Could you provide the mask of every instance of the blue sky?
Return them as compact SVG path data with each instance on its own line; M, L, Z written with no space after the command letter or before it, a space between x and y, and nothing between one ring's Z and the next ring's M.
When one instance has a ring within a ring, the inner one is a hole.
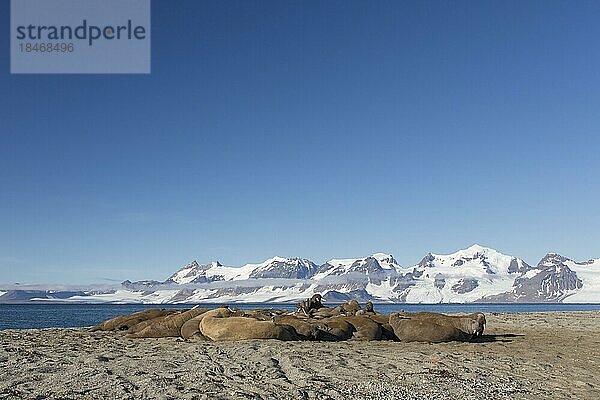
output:
M358 257L381 251L393 253L401 264L414 264L428 251L444 254L477 242L535 263L548 251L556 251L578 260L600 257L600 48L600 2L589 1L404 2L396 1L185 1L152 3L152 75L9 75L8 1L0 5L0 283L88 283L127 279L164 278L186 262L219 260L229 265L261 261L274 255L308 257L319 263L334 257Z

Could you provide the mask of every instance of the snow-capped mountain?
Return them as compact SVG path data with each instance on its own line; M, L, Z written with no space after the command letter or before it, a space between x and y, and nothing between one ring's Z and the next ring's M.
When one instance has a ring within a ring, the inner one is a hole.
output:
M207 277L207 271L216 268L223 266L218 262L214 262L204 265L199 265L196 260L187 265L169 277L165 282L166 283L184 284L197 283L206 283L215 280L219 280L217 276L212 275Z
M524 271L515 281L510 291L493 296L487 296L484 301L500 302L600 302L600 259L592 260L585 262L577 262L555 253L549 253L541 259L535 268L530 268Z
M279 257L275 257L253 268L251 273L249 274L249 278L260 279L310 279L319 269L318 265L307 259L294 258L288 259Z
M402 268L396 261L392 255L381 253L377 253L368 257L360 259L334 259L330 260L321 266L318 273L312 278L319 280L329 277L336 276L341 276L349 274L360 274L373 279L377 277L384 277L398 273Z
M428 254L413 269L410 274L402 277L400 283L393 290L399 295L394 300L411 303L470 302L478 301L486 296L498 294L510 290L516 278L531 267L522 260L513 256L505 255L495 250L477 245L468 248L448 255Z
M366 291L366 285L377 285L398 275L402 268L390 254L377 253L368 257L356 259L333 259L320 266L307 259L275 257L258 264L247 264L241 267L226 267L217 262L201 266L195 261L182 268L163 282L151 281L124 282L123 286L128 289L146 293L146 295L160 293L161 297L170 294L180 300L185 292L187 300L196 302L203 301L295 301L316 293L324 293L326 299L344 301L351 298L357 298L363 300L371 300L378 299Z
M180 269L163 282L153 281L138 281L134 282L126 281L123 283L130 287L138 286L147 288L175 284L184 285L225 281L231 281L253 279L311 279L313 275L319 271L319 266L307 259L274 257L262 263L256 264L247 264L241 267L228 267L224 266L219 262L212 262L201 266L196 260Z
M115 290L62 292L37 290L0 290L0 302L45 301L175 303L293 302L309 297L316 293L322 293L326 301L335 302L354 298L360 301L421 303L510 302L600 302L600 258L580 263L554 253L548 253L534 268L518 257L503 254L493 249L477 245L450 254L428 254L416 265L405 267L400 265L391 254L377 253L364 258L332 259L319 266L309 259L274 257L263 262L235 267L225 266L217 262L202 265L195 261L183 267L163 281L149 280L122 283L121 288Z

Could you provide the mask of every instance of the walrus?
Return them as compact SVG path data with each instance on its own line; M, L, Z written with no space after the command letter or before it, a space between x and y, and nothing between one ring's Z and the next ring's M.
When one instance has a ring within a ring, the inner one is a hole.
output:
M296 304L297 308L297 313L301 312L308 316L311 310L318 309L323 307L322 302L322 296L319 294L314 294L311 298Z
M338 306L334 308L327 307L323 307L316 309L314 309L309 312L309 316L313 318L327 318L339 316L343 314L344 314L344 312L341 306Z
M321 340L332 341L342 341L350 339L356 329L352 325L341 317L333 317L329 318L310 321L322 332L319 336Z
M356 312L361 310L361 308L359 304L356 300L351 300L341 305L341 308L345 314L350 315L354 315Z
M475 313L456 315L447 315L447 317L458 319L470 318L471 319L477 321L477 328L475 331L475 336L478 337L482 336L485 328L486 323L486 319L484 313L478 312L480 313ZM445 314L440 314L443 315Z
M321 331L316 324L311 324L311 323L292 315L286 316L278 316L274 317L274 322L279 325L286 325L291 327L296 333L301 340L319 340Z
M290 340L298 340L297 336L293 330L283 325L279 325L271 321L261 321L253 318L245 317L231 317L231 312L226 309L215 309L207 312L205 317L200 321L200 333L214 341L227 341L251 339L267 339Z
M272 313L268 310L260 309L255 309L253 310L245 310L241 313L238 316L237 312L236 315L231 315L233 316L248 317L264 321L272 321L273 317Z
M206 312L211 309L203 308L204 312L190 319L183 324L180 329L180 336L185 339L190 340L208 340L200 331L199 324L206 314Z
M382 340L392 340L397 341L398 339L394 333L393 329L389 322L389 316L381 314L370 314L365 316L372 320L380 325L382 329Z
M405 318L395 313L390 316L390 323L397 338L402 342L427 342L436 343L454 341L469 341L473 336L466 333L450 325L440 325L435 323L430 320Z
M468 334L474 335L475 337L482 336L485 325L485 317L483 313L478 313L463 315L450 315L428 312L420 312L414 313L400 312L398 315L412 319L417 319L432 322L441 325L448 325L458 329Z
M374 308L373 303L369 301L365 304L365 308L363 309L358 310L355 314L356 315L368 315L377 314L374 310Z
M479 329L477 330L476 335L477 337L481 337L483 334L485 327L486 323L486 319L484 314L480 312L481 313L477 313L467 314L463 316L468 316L472 318L476 319L479 325Z
M147 322L156 320L160 318L165 318L170 315L181 313L181 310L170 309L172 310L166 310L160 315L158 317L145 319L140 318L136 318L132 319L126 321L117 328L118 330L127 331L127 333L134 327L140 324L144 324Z
M145 320L134 325L129 328L126 333L128 334L137 333L149 326L156 323L160 321L164 321L168 317L176 314L180 314L188 310L177 310L169 310L169 312L155 318Z
M154 309L149 309L130 314L117 316L117 317L107 320L91 328L91 331L96 331L127 330L132 326L140 322L162 316L175 311L176 310Z
M365 316L350 316L348 317L344 317L343 319L354 327L354 330L352 339L359 340L382 340L382 329L381 325L369 318Z
M128 333L125 337L134 338L147 338L170 337L176 337L180 336L180 331L183 324L187 321L197 316L206 312L206 310L201 308L194 308L186 311L168 316L163 319L155 321L136 333Z

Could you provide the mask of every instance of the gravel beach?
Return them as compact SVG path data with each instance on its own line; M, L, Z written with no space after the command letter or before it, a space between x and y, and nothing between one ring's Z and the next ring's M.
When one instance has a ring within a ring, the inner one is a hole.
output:
M187 342L180 338L129 339L115 332L90 332L85 328L71 329L10 330L0 331L0 399L317 399L600 399L600 312L546 312L548 313L488 314L486 331L481 343L447 343L439 344L387 342L282 342L273 340L230 342Z

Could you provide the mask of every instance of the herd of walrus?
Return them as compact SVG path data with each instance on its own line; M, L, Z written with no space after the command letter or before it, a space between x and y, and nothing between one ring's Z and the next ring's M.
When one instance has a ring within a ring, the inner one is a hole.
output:
M374 310L373 304L368 302L363 309L355 299L335 307L323 307L321 295L315 294L311 298L299 303L297 311L265 309L243 310L232 309L226 306L210 309L197 307L186 310L164 309L150 309L109 319L92 328L93 331L121 331L131 338L181 337L188 340L228 341L254 339L304 340L334 341L355 340L391 340L405 342L419 341L424 342L473 341L482 336L486 321L484 314L449 315L427 312L408 313L403 311L387 315L380 314Z

